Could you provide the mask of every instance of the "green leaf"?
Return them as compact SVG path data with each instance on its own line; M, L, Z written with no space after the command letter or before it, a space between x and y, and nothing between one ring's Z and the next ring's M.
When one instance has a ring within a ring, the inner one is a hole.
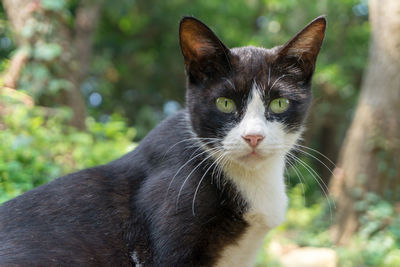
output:
M37 59L41 60L50 61L52 60L61 54L62 50L62 48L59 44L55 43L37 43L34 50L34 58Z
M41 0L42 4L42 7L47 10L59 11L62 10L66 7L66 1L64 0Z

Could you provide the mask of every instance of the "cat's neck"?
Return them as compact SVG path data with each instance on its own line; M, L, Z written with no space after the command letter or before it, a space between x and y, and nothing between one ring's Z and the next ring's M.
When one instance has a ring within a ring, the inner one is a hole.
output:
M227 178L231 180L246 201L247 201L248 207L245 217L249 218L249 223L258 223L267 227L272 228L282 223L285 218L287 203L287 197L285 191L284 173L285 159L283 155L275 155L268 158L261 163L259 168L248 168L241 164L230 162L224 169ZM254 218L258 218L254 222Z
M239 266L253 266L257 253L263 242L265 234L272 228L280 224L284 221L287 203L287 198L285 192L285 187L283 174L284 170L284 156L273 156L262 163L259 168L247 168L243 165L232 162L225 167L224 171L227 176L237 188L239 192L246 201L248 206L243 218L248 224L246 231L235 243L225 248L222 252L216 266L220 267Z

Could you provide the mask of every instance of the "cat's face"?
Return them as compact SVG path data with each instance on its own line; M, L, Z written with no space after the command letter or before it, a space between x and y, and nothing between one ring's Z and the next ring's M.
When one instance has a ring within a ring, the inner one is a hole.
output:
M193 18L184 18L181 23L180 32L181 47L184 57L188 79L187 102L193 129L202 142L217 156L222 155L244 166L252 168L259 166L261 161L278 154L284 156L293 146L300 136L311 100L311 79L314 69L316 58L322 43L326 23L324 18L320 17L312 22L285 45L269 49L253 47L245 47L229 49L221 42L209 28L199 21Z

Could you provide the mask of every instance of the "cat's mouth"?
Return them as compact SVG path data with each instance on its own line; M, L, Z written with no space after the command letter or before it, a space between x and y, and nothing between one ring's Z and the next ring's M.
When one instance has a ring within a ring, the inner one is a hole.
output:
M278 154L280 154L283 152L280 150L272 149L268 150L260 148L254 148L254 149L242 151L241 153L236 155L236 160L240 162L260 162L268 159L269 158L274 157Z
M268 156L263 154L259 151L254 149L244 155L240 156L239 160L262 160L266 158Z
M248 157L254 158L258 158L262 157L260 153L254 150L250 152L247 156Z

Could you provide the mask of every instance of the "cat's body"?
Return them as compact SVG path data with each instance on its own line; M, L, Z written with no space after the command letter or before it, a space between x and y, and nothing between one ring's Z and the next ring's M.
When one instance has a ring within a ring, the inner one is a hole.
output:
M28 192L10 202L5 203L0 209L0 215L2 219L0 239L0 264L16 262L27 264L49 262L56 258L55 263L89 265L128 266L132 258L146 266L173 266L168 264L173 262L180 266L191 266L198 262L206 266L217 260L212 255L222 246L232 243L234 236L244 231L246 224L241 215L244 211L244 201L238 197L235 203L224 203L223 209L218 204L224 200L209 181L205 181L197 199L208 199L196 206L197 213L206 212L200 216L192 216L192 202L194 185L202 175L201 171L205 166L199 167L187 183L185 192L181 195L178 204L176 199L179 188L171 186L168 199L166 194L171 179L182 165L198 148L191 142L179 142L193 137L187 129L185 112L181 112L162 124L146 137L134 151L111 163L66 176ZM189 164L182 174L187 175L206 157L198 157ZM225 232L217 227L225 227L234 233L232 237L220 238L217 232ZM225 188L225 194L235 194L232 189ZM213 246L205 242L214 238L220 242L213 241ZM182 220L171 223L169 216ZM181 176L175 183L182 183ZM170 131L178 127L181 131ZM215 220L214 216L223 217ZM132 166L131 162L139 163ZM56 249L62 244L61 249Z
M192 18L185 18L181 23L181 45L185 60L188 76L187 108L163 122L148 135L134 151L111 163L71 174L28 192L0 206L0 265L126 266L251 266L267 231L283 222L287 204L283 175L285 156L299 138L310 100L310 80L325 28L325 21L322 17L314 21L286 45L271 50L249 47L228 50L204 24ZM275 99L290 99L290 104L284 112L277 108L271 109L270 102ZM300 50L312 46L311 59ZM302 53L300 61L293 53ZM224 102L215 106L219 99Z

